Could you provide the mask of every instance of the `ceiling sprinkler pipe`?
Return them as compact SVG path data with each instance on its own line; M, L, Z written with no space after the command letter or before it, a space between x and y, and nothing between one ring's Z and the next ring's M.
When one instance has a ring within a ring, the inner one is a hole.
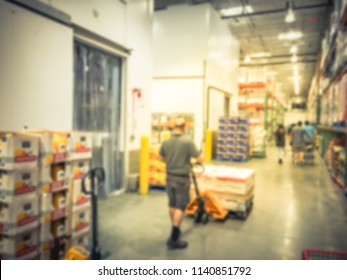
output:
M229 19L245 17L261 16L264 15L279 13L287 13L289 9L290 5L289 2L286 2L286 7L284 8L271 10L261 11L249 13L243 13L238 15L222 16L221 15L221 19ZM296 7L295 5L292 5L292 9L293 11L298 10L304 10L311 9L328 7L332 5L333 5L331 1L332 0L329 0L329 2L321 4L317 4L301 6Z

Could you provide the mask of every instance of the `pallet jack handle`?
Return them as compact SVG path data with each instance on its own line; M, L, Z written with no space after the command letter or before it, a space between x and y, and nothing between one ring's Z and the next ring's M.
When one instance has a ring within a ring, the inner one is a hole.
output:
M92 220L92 247L91 258L94 260L101 260L101 250L98 241L98 204L97 206L98 198L98 189L103 187L105 180L105 172L102 167L98 167L92 169L86 173L82 180L82 192L86 194L91 196ZM86 186L86 182L89 177L91 186L89 191Z

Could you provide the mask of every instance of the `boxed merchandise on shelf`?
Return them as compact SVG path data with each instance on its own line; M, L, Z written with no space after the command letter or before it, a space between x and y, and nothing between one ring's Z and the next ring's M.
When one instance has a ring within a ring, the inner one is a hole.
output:
M47 193L51 192L51 185L53 181L51 175L51 165L49 165L45 166L41 165L38 170L38 178L39 184L38 182L39 192L42 193Z
M23 133L5 132L0 132L0 169L7 170L29 169L33 169L37 168L38 164L39 152L39 138L35 136L29 135Z
M90 169L90 161L89 159L85 160L76 160L71 162L71 168L73 179L74 180L78 180L84 177Z
M71 177L71 163L65 162L62 162L58 163L53 163L51 166L51 172L50 177L52 181L51 186L51 191L54 192L66 189L68 190Z
M68 235L69 235L73 238L80 236L89 232L91 224L91 210L88 206L88 208L84 208L79 210L73 211L69 213L67 225L68 225L67 231Z
M53 134L47 131L41 130L43 131L37 130L24 130L23 133L34 136L39 137L40 141L39 146L39 165L41 166L45 166L50 165L53 161Z
M27 196L15 199L9 204L0 202L0 233L8 235L13 235L21 233L27 230L32 229L37 227L39 223L39 205L38 196L34 195L27 195Z
M82 189L82 180L71 180L70 187L69 191L68 192L69 199L68 200L70 207L74 210L84 207L89 207L90 205L90 195L85 194ZM90 190L90 180L85 181L86 186L85 184L86 189Z
M53 238L57 238L66 236L67 232L68 225L67 224L67 219L63 218L56 220L52 222L51 227L51 233L53 237Z
M38 253L38 245L39 247L38 238L38 229L37 228L24 232L14 236L0 236L0 259L5 260L16 260L14 259L22 260L31 259L37 257Z
M39 243L39 250L38 248L39 258L41 260L51 260L51 259L52 241L47 241L49 242L45 242Z
M71 146L70 157L71 160L82 159L90 159L92 156L92 134L89 132L78 132L74 131L70 133Z
M0 170L0 201L7 203L11 203L15 198L23 196L29 194L37 195L38 185L38 174L37 170L33 169L34 170L14 170L8 171L4 170Z
M53 196L52 193L42 193L39 197L39 205L40 219L40 223L43 224L48 223L51 221L53 208L52 204L52 200Z
M90 234L88 233L86 233L79 236L71 238L68 239L67 243L67 247L70 248L76 246L83 246L88 248L90 245Z
M51 243L53 239L52 228L52 227L51 223L41 223L39 227L39 242L40 244L44 244Z

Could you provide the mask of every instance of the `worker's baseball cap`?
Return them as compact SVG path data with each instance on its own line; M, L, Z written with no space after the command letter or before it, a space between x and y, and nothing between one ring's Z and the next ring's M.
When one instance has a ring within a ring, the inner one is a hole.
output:
M181 127L185 125L185 119L182 117L178 117L175 121L175 126L177 127Z

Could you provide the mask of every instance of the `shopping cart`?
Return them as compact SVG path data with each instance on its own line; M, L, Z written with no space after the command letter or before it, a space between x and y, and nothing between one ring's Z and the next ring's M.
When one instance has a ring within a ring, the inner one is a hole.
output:
M307 164L314 165L314 161L315 157L314 152L314 144L312 143L308 143L304 144L304 143L301 145L292 147L292 160L293 164L301 164L299 165Z
M347 260L347 252L335 251L324 250L312 249L304 249L302 253L303 260Z

